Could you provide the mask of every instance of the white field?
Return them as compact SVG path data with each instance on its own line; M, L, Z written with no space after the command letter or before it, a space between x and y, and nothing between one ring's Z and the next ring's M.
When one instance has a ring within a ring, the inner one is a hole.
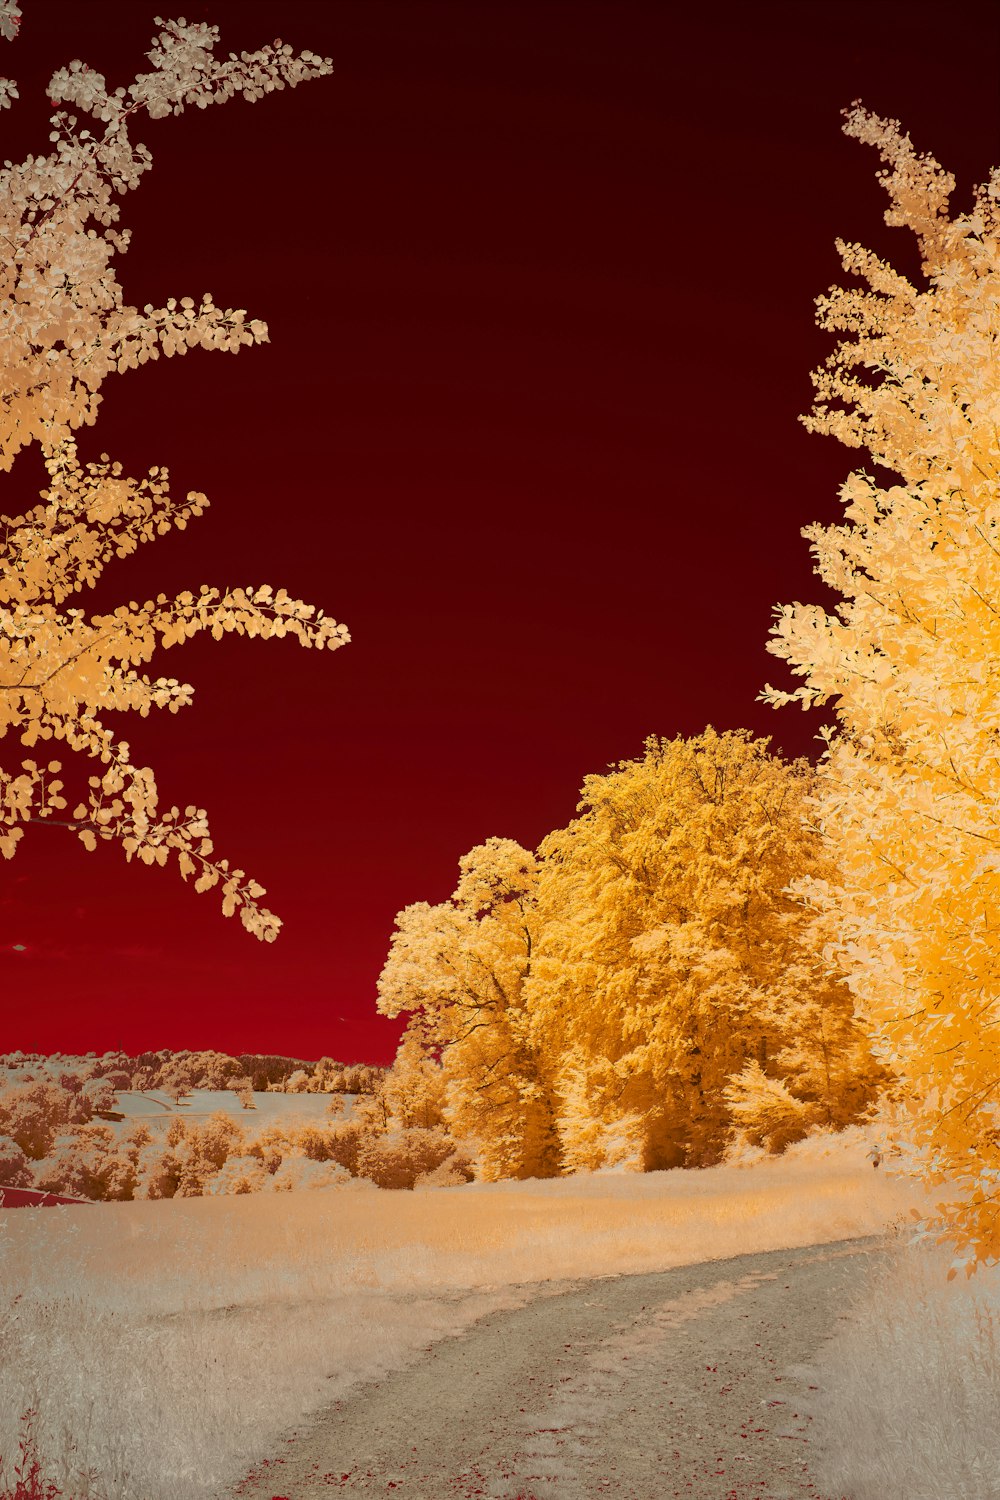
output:
M195 1090L177 1103L160 1089L146 1092L120 1091L116 1094L115 1112L126 1116L122 1121L97 1121L109 1125L119 1134L138 1120L154 1129L165 1129L171 1120L178 1118L201 1124L214 1113L221 1111L237 1121L252 1138L269 1125L298 1125L330 1123L329 1106L340 1099L344 1100L344 1112L339 1118L348 1118L356 1098L354 1095L254 1092L254 1109L245 1110L232 1090Z
M803 1141L781 1158L691 1172L585 1174L558 1180L385 1193L366 1183L302 1192L6 1211L0 1217L0 1446L10 1476L22 1410L37 1407L36 1436L47 1474L71 1500L203 1500L279 1450L280 1435L357 1383L409 1363L433 1340L455 1334L484 1313L557 1290L568 1279L653 1271L710 1259L884 1233L927 1199L916 1184L871 1167L865 1131ZM1000 1280L993 1270L946 1284L944 1251L907 1250L899 1239L899 1265L842 1329L819 1365L813 1432L825 1443L835 1492L860 1500L979 1500L993 1491L954 1483L977 1459L994 1475L1000 1464L995 1412L1000 1396L1000 1352L990 1341L995 1315L1000 1329Z

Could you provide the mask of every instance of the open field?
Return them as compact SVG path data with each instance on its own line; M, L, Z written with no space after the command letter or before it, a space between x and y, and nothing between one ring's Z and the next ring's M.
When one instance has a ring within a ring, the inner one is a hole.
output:
M832 1141L814 1137L775 1159L689 1172L582 1174L571 1178L392 1193L361 1182L309 1192L11 1211L0 1216L0 1252L5 1298L0 1396L0 1454L15 1454L19 1413L36 1406L38 1448L61 1491L75 1500L204 1500L272 1450L281 1433L352 1386L412 1361L428 1345L498 1308L513 1306L582 1278L645 1272L753 1252L884 1233L925 1196L915 1184L872 1170L864 1132L855 1129ZM968 1403L1000 1396L1000 1368L986 1347L958 1358L996 1281L930 1283L926 1252L892 1285L875 1289L856 1340L844 1334L819 1385L827 1407L814 1413L815 1430L845 1434L858 1463L864 1463L866 1429L875 1460L882 1454L880 1404L888 1402L898 1425L914 1381L927 1396L922 1414L931 1443L948 1413L939 1382L957 1362L977 1380ZM856 1500L949 1496L948 1489L893 1488L885 1478L874 1488L855 1487ZM912 1317L898 1304L897 1287L914 1300Z
M230 1090L196 1090L177 1103L160 1089L142 1093L122 1090L116 1093L115 1113L125 1116L122 1121L106 1121L118 1134L138 1120L154 1129L165 1128L172 1119L201 1122L220 1111L237 1121L251 1137L269 1126L283 1124L320 1124L329 1121L329 1107L343 1099L343 1114L337 1118L349 1118L356 1095L262 1093L254 1092L254 1109L244 1109L237 1095Z

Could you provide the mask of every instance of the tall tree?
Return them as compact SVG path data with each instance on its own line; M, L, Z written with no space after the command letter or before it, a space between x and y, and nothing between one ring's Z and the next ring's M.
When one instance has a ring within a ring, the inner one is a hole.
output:
M401 1038L391 1067L387 1073L380 1091L380 1097L388 1112L389 1119L402 1128L432 1129L443 1125L446 1102L446 1084L443 1070L432 1054L433 1050L419 1023L420 1017L414 1017L408 1025Z
M193 491L182 506L169 499L167 469L153 468L144 480L129 478L104 454L98 463L80 463L72 433L96 420L104 377L196 347L232 351L267 339L266 325L238 310L216 308L211 296L170 298L163 308L126 306L111 258L128 250L129 230L115 230L120 211L115 198L134 188L152 163L148 150L128 137L133 115L158 118L243 95L246 100L332 72L330 60L278 44L221 61L214 56L218 28L169 20L152 41L150 71L109 95L102 75L77 60L54 74L50 83L53 151L0 170L0 315L4 332L0 388L0 472L8 472L25 446L39 444L50 480L38 506L21 516L0 515L0 736L17 729L24 747L54 739L106 766L66 821L52 816L67 806L59 761L22 761L20 775L0 769L0 852L10 859L29 821L72 828L89 851L101 840L120 839L127 858L163 865L176 853L181 875L202 892L222 882L223 909L259 938L273 941L282 924L257 902L265 888L215 855L204 810L192 805L160 814L153 770L132 764L128 742L115 740L99 719L100 709L177 710L192 701L193 688L172 678L141 678L131 667L205 629L267 637L294 634L304 646L334 649L348 641L346 629L303 602L268 587L164 596L86 620L83 609L58 609L75 590L95 584L106 562L203 513L209 501ZM11 39L20 20L16 5L1 0L0 33ZM0 79L0 105L9 104L17 88ZM95 135L77 121L80 114L98 123Z
M846 113L845 134L876 147L885 167L878 175L891 200L884 219L917 235L925 285L918 287L859 245L836 242L845 270L867 282L867 290L835 288L817 300L820 326L846 335L813 378L818 397L806 427L836 436L900 478L886 487L859 470L841 488L846 525L805 528L821 579L843 597L833 614L816 605L779 606L769 648L806 681L791 693L767 686L762 695L770 703L835 704L836 725L825 729L815 814L840 869L835 881L803 881L800 892L837 924L836 954L906 1109L899 1137L913 1170L931 1183L949 1183L958 1197L921 1222L917 1235L934 1232L958 1250L951 1274L1000 1256L1000 952L996 937L1000 914L1000 464L998 339L1000 327L1000 168L976 191L971 212L948 217L954 179L929 155L918 155L897 121L881 119L856 104Z
M644 757L584 780L580 817L542 842L538 901L542 919L539 953L525 996L539 1053L558 1057L559 1131L567 1165L590 1168L624 1161L646 1169L709 1164L720 1159L735 1120L724 1090L751 1063L785 1085L797 1101L799 1136L813 1123L840 1125L858 1116L874 1093L878 1071L853 1023L850 994L821 958L824 935L811 912L785 892L794 875L824 873L818 838L802 818L811 771L804 761L788 766L745 730L720 734L710 727L694 740L647 739Z
M486 1180L554 1175L559 1167L551 1091L532 1039L524 995L535 951L537 866L534 855L513 841L493 837L460 859L460 880L450 901L434 906L421 901L404 909L397 917L391 949L379 981L379 1011L389 1016L416 1011L427 1049L440 1050L445 1084L445 1117L453 1135L476 1142L479 1172Z

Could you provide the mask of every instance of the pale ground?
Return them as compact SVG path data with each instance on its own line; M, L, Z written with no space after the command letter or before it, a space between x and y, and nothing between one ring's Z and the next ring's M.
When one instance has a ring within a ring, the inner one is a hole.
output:
M6 1211L0 1217L0 1275L5 1293L0 1314L0 1453L14 1456L19 1412L37 1405L37 1441L53 1477L72 1500L205 1500L272 1453L286 1430L360 1384L417 1361L428 1347L483 1318L586 1278L636 1275L747 1254L882 1234L911 1207L927 1201L915 1184L872 1169L862 1131L804 1142L779 1159L685 1173L585 1174L567 1179L391 1193L360 1183L308 1192ZM831 1491L870 1500L980 1500L973 1461L1000 1466L994 1409L1000 1397L1000 1346L990 1343L1000 1286L993 1272L944 1284L947 1262L912 1250L882 1283L874 1278L822 1364L813 1428L825 1435ZM948 1488L959 1472L970 1476L965 1489Z
M254 1093L255 1109L245 1110L234 1092L226 1090L195 1090L177 1103L161 1090L151 1090L145 1093L121 1091L116 1094L116 1112L125 1115L124 1120L106 1122L119 1134L136 1121L162 1130L174 1118L202 1124L211 1114L221 1111L237 1121L251 1138L268 1126L283 1124L303 1125L329 1123L329 1106L342 1098L344 1102L343 1119L348 1117L356 1099L355 1095Z

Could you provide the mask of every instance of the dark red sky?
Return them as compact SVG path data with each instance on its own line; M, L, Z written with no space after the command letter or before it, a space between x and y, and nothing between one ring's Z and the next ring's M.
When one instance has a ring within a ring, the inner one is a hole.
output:
M814 325L812 299L841 277L834 236L859 239L916 273L912 237L884 226L875 152L842 136L840 110L855 98L902 124L958 176L957 208L1000 159L1000 7L896 0L731 5L539 0L283 0L183 0L185 16L221 24L223 53L281 39L333 58L335 75L295 90L141 126L155 165L122 208L134 245L117 263L126 298L138 304L206 292L269 322L271 345L231 355L197 352L107 380L99 424L80 435L84 459L106 450L136 473L167 464L175 492L206 491L208 514L107 569L98 588L69 601L93 612L202 584L282 586L349 624L353 644L329 656L283 641L197 639L145 669L194 683L195 705L177 714L105 716L157 775L163 803L206 807L217 851L259 879L285 927L274 945L261 944L169 869L129 865L113 843L89 855L68 831L34 826L0 872L0 1050L201 1047L389 1061L401 1026L376 1016L376 984L399 908L451 894L461 853L494 834L532 845L573 816L582 776L641 753L644 737L748 726L786 754L816 754L818 717L755 702L764 681L789 681L764 646L776 602L827 601L798 528L841 518L837 487L860 456L796 423L812 401L808 373L833 345ZM24 0L21 38L2 47L0 71L18 79L22 101L4 116L5 156L47 150L45 84L55 68L78 56L119 86L137 72L166 0ZM13 515L35 503L41 468L31 453L3 478L0 510ZM27 754L11 735L2 746L8 771Z

